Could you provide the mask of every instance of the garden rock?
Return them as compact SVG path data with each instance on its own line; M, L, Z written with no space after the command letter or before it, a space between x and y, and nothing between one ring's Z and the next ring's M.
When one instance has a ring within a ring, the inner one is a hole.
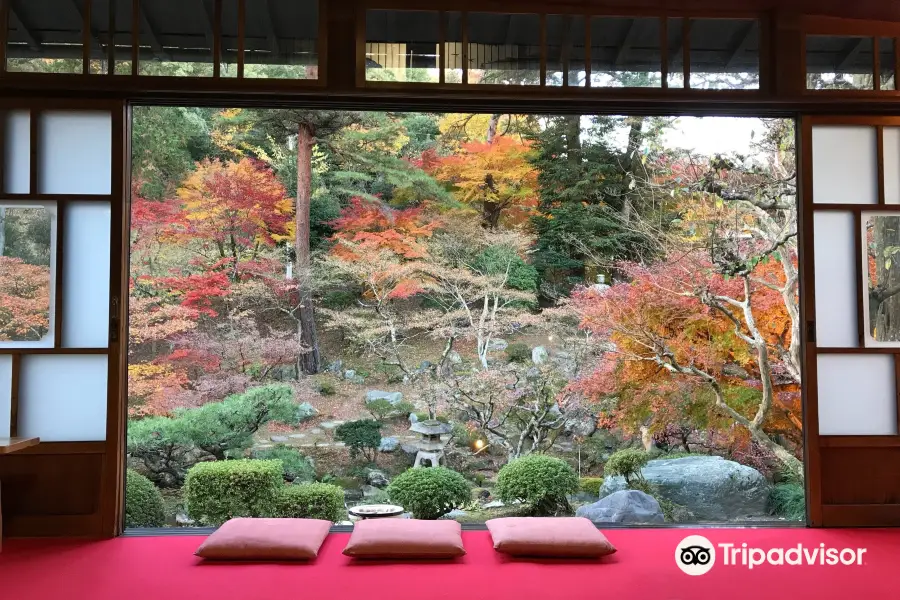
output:
M442 519L451 520L467 515L467 511L459 509L454 509L439 518Z
M584 438L591 437L597 429L597 420L595 416L589 416L573 421L568 424L568 429L571 434Z
M396 451L399 446L399 440L394 437L382 437L379 446L378 451L381 452L390 453Z
M380 489L374 486L370 485L364 485L361 487L363 498L371 498L383 495Z
M325 370L330 373L337 375L341 374L343 370L343 361L339 359L328 364Z
M381 471L372 469L368 471L366 476L366 480L369 485L374 487L381 488L387 487L389 481L386 475Z
M275 443L282 444L289 442L289 438L286 436L271 436L269 440Z
M412 455L416 455L418 453L418 449L415 445L411 444L401 444L401 449L404 453Z
M740 519L744 517L766 515L769 484L760 472L748 466L716 456L692 456L678 459L657 459L649 461L642 471L644 478L659 491L660 496L684 507L702 521L719 521ZM606 478L600 490L600 497L626 488L625 480L620 476Z
M344 372L344 378L347 380L353 380L356 376L356 371L351 369L349 369Z
M505 339L495 338L490 340L488 344L488 350L495 351L502 351L508 347L508 343Z
M180 526L193 526L197 523L194 520L187 516L187 514L183 512L177 512L175 518L176 524Z
M500 500L494 500L483 505L483 508L487 509L494 508L501 508L505 506L504 502Z
M389 392L378 390L371 390L366 392L365 400L366 404L382 399L387 400L393 407L403 401L403 394L400 392Z
M456 351L452 351L448 353L447 358L450 364L462 364L462 358L460 354Z
M531 355L532 361L535 365L539 365L545 363L549 357L549 354L545 347L541 346L536 346L532 351Z
M317 415L318 411L308 402L304 402L297 406L297 418L298 422L300 422L313 417Z
M634 524L661 523L665 521L663 513L659 504L652 496L637 490L622 490L609 495L592 504L582 506L576 510L576 516L586 517L595 523L611 523Z
M409 420L410 424L414 424L418 422L418 418L416 414L414 413L410 413L409 416Z

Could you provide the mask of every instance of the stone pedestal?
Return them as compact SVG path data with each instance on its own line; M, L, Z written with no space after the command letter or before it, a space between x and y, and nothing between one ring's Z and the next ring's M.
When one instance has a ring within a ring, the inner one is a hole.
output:
M419 450L417 453L414 464L414 468L420 467L423 460L429 460L431 465L435 467L440 466L440 461L444 458L444 454L443 450Z

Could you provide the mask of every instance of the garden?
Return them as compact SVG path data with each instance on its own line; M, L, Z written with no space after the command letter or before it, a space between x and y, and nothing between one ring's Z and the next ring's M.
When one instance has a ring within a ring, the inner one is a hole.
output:
M367 504L397 504L412 518L451 518L470 523L508 515L584 515L599 523L637 524L796 521L804 518L794 122L781 119L702 119L742 135L714 139L689 118L228 109L147 106L134 108L131 235L126 516L127 527L215 526L234 516L312 517L352 523L348 509ZM0 271L0 296L25 295ZM11 331L17 316L0 313L0 331Z

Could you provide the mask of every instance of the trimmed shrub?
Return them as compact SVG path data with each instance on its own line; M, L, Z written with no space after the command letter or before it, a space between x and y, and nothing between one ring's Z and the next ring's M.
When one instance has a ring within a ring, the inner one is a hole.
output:
M536 516L555 516L572 512L566 496L578 491L578 478L573 468L566 462L557 458L535 454L513 460L500 469L495 490L502 501L508 504L518 500L528 505L532 514Z
M425 421L432 420L429 414L428 412L417 412L413 414L415 414L418 421ZM449 423L450 419L445 415L437 415L433 420L437 420L443 423Z
M217 526L234 517L262 517L272 514L278 493L283 486L283 466L280 460L255 460L247 459L198 463L189 470L185 479L184 496L187 513L193 519L205 525Z
M521 343L513 343L508 345L505 351L508 362L525 363L531 361L531 350L528 345Z
M599 495L599 490L603 482L603 477L583 477L579 479L579 491L584 492L591 493L595 495Z
M295 448L281 444L271 448L253 451L252 458L262 460L280 460L282 463L284 480L290 482L306 482L315 480L316 474L313 466L310 460Z
M133 470L129 469L126 472L125 503L125 528L146 527L161 527L165 525L165 514L163 497L160 492L149 479Z
M274 508L270 516L284 518L299 518L322 519L334 522L345 520L346 516L344 501L344 491L339 486L325 483L304 483L296 485L284 486L279 490L274 502Z
M392 418L405 417L415 410L415 406L409 402L403 401L393 404L388 400L384 398L380 398L366 403L366 408L372 415L375 420L380 421L385 421Z
M327 379L321 378L315 382L315 388L317 392L321 395L326 396L331 396L336 394L336 389L335 384L331 381Z
M605 464L605 476L616 476L620 475L624 477L627 486L633 489L641 489L633 487L644 481L641 471L650 459L650 455L642 449L624 449L612 454Z
M382 424L372 419L364 419L345 423L335 428L335 439L344 442L349 449L351 458L361 455L368 461L374 463L377 455L377 450L380 445Z
M464 477L458 472L443 467L421 468L408 469L395 478L386 489L391 502L399 504L412 513L414 519L435 520L447 513L468 503L471 499L470 487Z
M505 275L507 279L506 283L509 288L525 291L537 291L539 278L536 268L526 263L518 254L515 249L504 245L493 245L484 249L474 260L472 265L476 271L485 275Z

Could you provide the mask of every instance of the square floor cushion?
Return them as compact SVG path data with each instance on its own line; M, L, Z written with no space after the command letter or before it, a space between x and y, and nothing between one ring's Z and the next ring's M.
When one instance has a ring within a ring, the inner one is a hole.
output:
M316 558L319 549L330 530L331 522L325 520L280 518L235 518L226 522L204 541L194 554L205 559L258 561L263 560L310 560Z
M494 543L494 548L499 552L515 556L577 558L596 558L614 553L616 549L589 519L581 517L509 517L489 520L485 522Z
M446 520L435 521L391 518L361 520L355 524L353 532L343 553L348 556L359 558L384 559L449 559L462 556L466 553L462 541L460 524L454 521Z

